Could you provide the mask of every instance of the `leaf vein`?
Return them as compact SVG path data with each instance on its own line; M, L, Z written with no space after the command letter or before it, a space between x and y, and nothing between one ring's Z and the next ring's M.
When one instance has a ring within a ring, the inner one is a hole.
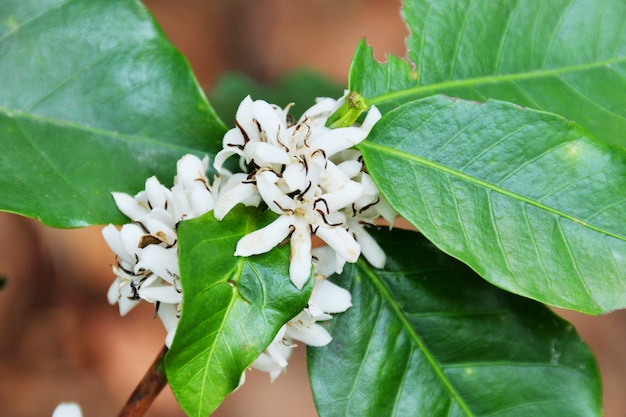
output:
M496 54L495 67L493 73L498 75L502 59L504 46L506 42L506 40L510 33L513 19L519 10L519 3L515 3L512 10L509 11L508 18L504 26L504 31L500 37L500 41L498 45Z
M573 0L570 0L567 6L562 9L560 17L558 23L553 26L552 36L551 36L550 40L547 44L544 55L543 61L541 65L542 69L546 67L547 60L551 53L555 42L566 18L570 8L573 6L574 2Z
M416 332L399 306L385 285L380 279L363 261L359 261L358 265L371 282L378 290L382 298L386 300L392 311L405 329L410 338L413 340L416 346L422 353L425 359L430 365L434 373L448 392L457 402L468 417L474 416L468 405L464 402L460 395L446 376L441 365L426 346L421 338Z
M57 9L61 8L75 0L66 0L50 8L45 10L41 13L25 21L20 23L16 29L11 31L4 36L0 38L0 43L1 43L7 40L12 36L22 30L24 27L29 25L44 17L49 13Z
M458 178L462 180L491 190L511 199L529 204L547 212L568 220L574 221L578 220L573 216L525 196L506 189L497 184L490 183L477 177L473 177L467 174L452 168L419 156L402 151L394 148L390 148L383 145L368 141L362 142L360 146L382 154L384 153L404 160L408 160L423 166ZM626 237L618 235L617 233L606 230L591 224L584 224L582 226L599 233L609 235L621 241L626 241Z

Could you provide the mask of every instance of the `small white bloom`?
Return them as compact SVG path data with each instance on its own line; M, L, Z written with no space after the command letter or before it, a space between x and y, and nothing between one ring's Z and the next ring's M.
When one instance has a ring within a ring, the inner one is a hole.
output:
M251 367L258 370L266 372L270 374L270 380L273 382L288 365L288 360L294 347L289 341L285 339L286 325L283 325L270 344L253 363Z
M286 337L291 339L298 340L310 346L314 346L318 347L327 345L332 339L327 330L320 325L316 323L316 318L311 313L309 309L305 309L297 316L288 322L287 325Z
M53 412L52 417L82 417L82 412L81 408L78 403L68 402L62 402L57 406Z
M283 326L272 342L251 366L256 369L270 373L271 382L275 380L287 367L287 360L291 354L291 350L297 346L297 341L312 346L325 346L333 339L326 329L317 322L331 320L331 314L343 312L351 307L351 296L349 292L322 277L316 268L317 278L314 282L313 292L307 307Z

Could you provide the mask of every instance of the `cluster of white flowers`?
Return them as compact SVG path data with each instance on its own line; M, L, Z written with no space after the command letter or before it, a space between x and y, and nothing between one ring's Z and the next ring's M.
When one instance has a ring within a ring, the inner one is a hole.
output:
M117 277L108 291L108 299L111 304L117 303L122 317L142 300L155 304L157 313L167 330L166 345L170 347L179 320L182 296L179 274L177 236L177 224L181 221L199 216L213 209L214 203L212 191L205 173L208 166L208 158L202 160L192 155L186 155L177 162L177 172L172 189L165 188L154 176L146 180L145 189L133 197L123 193L112 193L117 206L133 222L123 225L119 230L113 225L106 226L101 233L111 249L116 255L116 262L112 269Z
M360 253L377 268L385 264L385 253L363 228L382 216L392 225L395 213L382 197L364 168L360 153L351 148L365 138L381 114L374 108L370 109L362 124L332 129L326 126L327 120L346 100L345 96L338 100L321 99L296 122L290 122L288 111L263 101L252 101L248 96L241 104L236 115L236 127L227 132L223 140L223 150L216 155L214 166L218 174L213 184L205 177L209 162L188 154L178 161L173 187L169 190L154 177L148 179L144 190L133 196L121 193L112 193L118 208L133 221L119 229L112 225L103 228L103 237L117 256L113 271L117 277L107 293L110 304L118 303L122 316L141 301L152 302L167 331L166 345L170 347L179 320L182 300L177 251L177 224L181 221L199 216L212 210L219 221L237 204L263 205L280 215L273 223L241 238L236 247L235 256L247 256L267 252L291 235L290 279L300 290L314 272L313 292L306 308L282 327L270 345L251 367L268 372L273 380L282 372L297 341L314 346L323 346L331 341L330 334L316 322L330 319L332 314L346 311L351 305L351 293L324 279L331 274L341 272L346 262L356 262ZM239 164L244 172L232 174L224 166L227 159L235 154L240 157ZM312 249L312 234L322 239L328 245Z
M248 97L241 103L236 114L236 127L227 132L223 140L223 150L216 155L214 166L221 174L229 175L222 165L229 156L239 155L242 168L252 168L249 174L231 178L227 189L217 200L214 212L217 219L222 219L237 203L252 204L260 199L273 211L281 216L273 223L242 238L238 243L235 255L246 256L267 252L290 235L291 253L290 277L296 287L301 288L310 277L312 260L311 249L311 235L316 235L332 248L336 256L336 272L341 272L344 262L356 262L361 252L370 263L381 268L385 262L384 253L373 239L363 230L363 224L372 224L375 218L382 216L392 223L395 213L380 195L374 183L364 169L360 152L349 149L362 141L381 116L376 108L372 107L361 125L331 129L325 125L329 117L344 104L345 96L338 100L319 98L317 104L307 110L297 123L289 123L288 106L285 110L261 100L253 101Z

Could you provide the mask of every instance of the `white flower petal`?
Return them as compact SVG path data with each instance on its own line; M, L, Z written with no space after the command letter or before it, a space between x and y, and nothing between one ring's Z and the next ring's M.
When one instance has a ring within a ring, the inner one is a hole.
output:
M320 197L324 199L329 212L337 211L345 207L349 207L363 192L363 188L362 185L354 181L349 181L341 189L325 194Z
M139 256L141 252L141 248L139 248L139 243L142 237L146 234L144 230L136 224L132 223L123 225L120 231L120 235L121 243L125 251L134 259L132 263L134 265Z
M163 242L169 245L172 245L176 242L177 236L174 226L175 224L170 218L166 219L167 221L165 222L158 218L160 216L155 216L157 210L153 210L150 216L149 216L141 222L148 230L150 234L156 237Z
M145 247L141 253L141 257L135 268L135 272L137 273L142 269L151 271L162 279L171 284L175 281L173 280L180 275L178 261L177 248L167 248L153 244Z
M379 194L380 200L376 207L379 214L389 223L389 227L392 227L396 218L398 214L383 196Z
M371 106L365 118L361 127L367 131L369 132L374 125L382 118L382 114L381 113L377 108L376 106Z
M180 320L179 314L177 307L173 304L161 304L158 309L157 313L163 324L165 328L168 332L175 331Z
M304 166L299 163L293 163L286 166L282 174L283 180L287 186L288 192L298 191L304 191L307 186L307 178Z
M119 260L125 262L126 264L133 265L135 264L135 260L134 256L126 251L122 243L120 231L116 227L110 224L103 228L101 232L105 241L111 250L115 253Z
M320 185L328 192L336 191L344 188L346 184L351 181L350 177L342 170L331 161L329 161L320 176Z
M165 340L165 345L170 348L174 338L177 330L177 326L180 320L179 316L179 312L176 306L171 304L161 304L158 309L157 313L163 324L167 332Z
M239 240L236 247L235 256L248 256L267 252L283 241L291 232L293 225L293 216L283 215L268 225L260 229L246 235Z
M272 166L272 164L286 165L290 163L290 157L284 150L275 145L264 142L254 142L246 145L243 154L249 164L252 160L256 165L264 167Z
M271 210L279 214L283 214L284 212L289 210L294 211L297 206L295 201L280 190L280 189L276 184L278 177L273 171L263 171L257 174L257 188L263 200Z
M199 185L204 186L208 183L205 172L208 166L208 156L201 160L195 155L191 154L186 154L177 161L177 173L175 181L187 189L192 189Z
M216 154L214 160L213 165L216 171L222 174L225 170L223 167L223 165L228 158L233 155L237 155L242 156L242 151L237 148L224 148Z
M386 256L383 250L379 245L369 234L362 225L357 224L350 229L356 236L356 241L360 244L362 253L369 263L375 267L381 269L383 268L386 262Z
M194 217L194 212L187 192L183 189L182 185L174 185L171 190L172 194L173 210L173 216L176 221L180 221L185 219Z
M259 133L257 128L254 123L255 115L254 108L255 102L248 95L240 104L236 113L236 122L238 126L236 129L240 131L242 138L247 137L248 140L253 141L259 141ZM244 145L245 141L241 144ZM226 143L224 147L226 148Z
M149 209L146 207L138 203L135 198L127 194L118 192L113 192L111 193L118 208L122 213L132 220L137 220L149 213Z
M258 122L262 130L259 137L261 141L266 141L272 144L278 144L280 130L286 130L285 117L280 109L262 100L256 100L253 104L254 117ZM250 144L250 141L246 146Z
M230 186L224 193L220 192L219 196L216 202L214 210L214 215L217 220L222 220L237 204L241 203L245 204L258 194L257 186L250 183L240 183L239 184Z
M118 304L120 316L124 316L135 307L140 303L140 300L133 299L132 296L129 285L125 285L125 286L121 288L121 296L118 300Z
M267 351L262 352L258 358L251 364L251 367L258 370L266 372L270 372L282 371L287 365L287 360L284 356L292 349L285 348L285 354L283 355L272 352L273 354ZM278 349L270 349L274 351ZM280 346L278 343L275 345Z
M182 294L176 290L174 286L170 285L157 284L149 285L151 286L142 285L138 292L139 296L143 299L151 303L158 302L169 304L179 304L182 300Z
M326 321L332 319L332 315L325 313L322 309L311 302L309 302L309 304L306 309L307 310L308 310L311 316L312 320L317 321Z
M345 93L344 96L337 100L331 98L325 97L320 97L316 99L316 104L315 104L304 112L300 119L300 123L306 119L316 119L321 118L326 119L345 102ZM323 120L323 121L325 125L326 120Z
M337 313L344 312L352 306L351 301L351 296L350 292L343 288L342 288L327 280L316 280L314 285L312 294L309 303L319 307L324 313Z
M165 343L166 347L170 348L174 339L176 332L177 329L175 328L168 332L165 339Z
M330 158L334 163L338 165L344 162L348 162L355 161L360 163L362 169L363 163L362 156L361 152L355 149L348 149L337 153Z
M286 326L283 325L270 344L252 364L251 366L255 369L270 373L271 378L273 373L276 373L271 381L273 381L287 365L287 361L291 355L292 347L284 344L282 340L285 334Z
M367 132L359 127L345 127L343 128L329 129L329 131L322 135L318 136L309 143L312 149L322 149L325 151L327 158L339 152L350 148L356 145L365 139Z
M355 160L347 160L337 164L337 168L343 172L348 178L352 178L356 176L361 173L363 166L362 162Z
M370 175L366 173L362 173L361 178L361 184L363 185L364 189L364 193L371 196L379 195L379 191L376 185L372 179L371 179Z
M165 187L159 182L154 175L146 180L145 184L145 188L148 200L152 209L160 208L167 211L169 200L171 200L171 194L170 190Z
M118 301L121 296L120 289L122 282L120 278L116 278L110 286L107 292L107 299L110 305L115 305Z
M354 239L351 234L341 227L326 227L320 226L315 232L317 236L318 236L330 246L336 253L340 257L344 259L348 262L353 263L357 261L360 254L360 246Z
M332 339L328 331L318 324L314 323L307 325L295 325L290 321L287 326L286 337L300 341L310 346L314 346L318 347L327 345Z
M294 285L300 290L310 278L312 265L311 250L311 238L308 224L303 220L298 220L295 225L295 229L292 234L290 241L291 258L290 263L290 278Z
M212 193L208 190L206 188L202 187L190 191L189 199L191 203L193 210L191 214L188 218L200 216L214 209L215 204L214 199Z
M337 256L334 250L330 246L326 245L312 249L313 262L316 274L328 277L336 273L341 273L346 262L343 258Z
M80 407L77 403L69 402L62 402L57 406L53 412L52 417L82 417L82 411Z

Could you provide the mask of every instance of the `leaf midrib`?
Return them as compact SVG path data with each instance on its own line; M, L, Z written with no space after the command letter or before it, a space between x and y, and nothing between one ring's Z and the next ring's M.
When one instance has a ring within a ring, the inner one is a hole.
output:
M396 302L391 294L381 280L361 258L357 265L363 271L370 281L378 290L381 295L386 301L402 324L402 327L409 333L410 337L415 343L417 347L423 354L426 360L430 365L434 372L445 388L463 411L467 417L474 417L474 414L445 375L441 366L408 321L405 314Z
M81 124L64 119L57 119L25 112L19 110L15 110L0 106L0 116L4 116L11 119L19 118L24 119L31 120L35 122L60 128L64 128L76 130L100 136L106 136L126 142L139 143L144 143L150 146L157 146L174 150L178 150L195 153L201 152L201 150L182 145L175 144L159 139L147 136L131 135L118 132Z
M621 56L593 62L550 69L540 69L532 71L510 74L501 74L479 77L446 81L433 84L422 85L397 91L391 92L367 99L369 105L377 105L386 102L405 98L413 96L423 96L429 93L436 93L446 89L462 87L471 87L482 84L493 84L503 82L514 82L556 76L609 66L613 64L626 62L626 56Z
M368 148L372 150L376 150L379 154L387 153L389 155L397 157L401 159L408 160L435 170L458 178L464 181L492 191L518 201L535 207L541 210L568 220L588 229L593 231L622 241L626 241L626 236L622 236L610 231L606 230L551 207L540 202L522 195L503 188L489 182L428 159L369 141L364 141L358 146L361 148Z
M198 403L197 416L205 415L204 396L207 391L206 386L208 379L209 365L213 360L214 354L219 350L220 346L228 345L225 341L224 329L235 308L236 303L240 300L246 301L240 293L237 286L235 286L227 307L223 311L225 312L218 328L215 332L215 336L213 341L208 348L203 351L208 351L209 355L203 370L202 384ZM248 258L240 257L236 263L234 268L229 272L228 276L235 277L234 281L238 284L243 274L244 266ZM245 235L255 230L255 220L253 216L247 216L245 226L244 224ZM215 285L226 283L230 279L224 278L214 284L211 288ZM204 245L217 239L203 239L202 245ZM199 246L196 246L189 256L191 258ZM230 235L231 238L236 235Z

